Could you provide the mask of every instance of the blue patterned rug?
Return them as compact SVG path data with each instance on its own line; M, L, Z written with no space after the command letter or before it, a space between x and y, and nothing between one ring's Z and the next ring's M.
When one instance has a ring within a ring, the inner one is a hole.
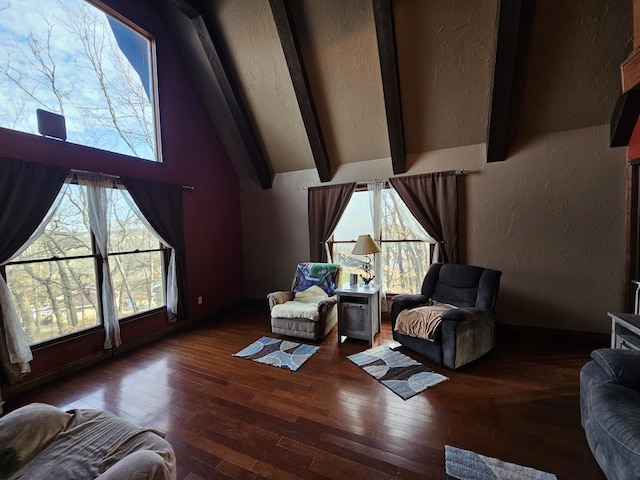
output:
M386 346L380 346L355 354L346 357L398 395L406 400L428 388L449 378L434 372L415 360Z
M314 354L318 351L319 346L307 345L285 340L280 340L264 336L239 352L232 355L235 356L285 369L295 371Z
M458 480L557 480L556 475L531 468L503 461L446 445L445 448L445 466L447 478Z

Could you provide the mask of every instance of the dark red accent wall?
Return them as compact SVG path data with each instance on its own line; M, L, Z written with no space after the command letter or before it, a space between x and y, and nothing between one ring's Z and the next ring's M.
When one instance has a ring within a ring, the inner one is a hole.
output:
M627 158L630 160L634 160L640 158L640 121L637 121L628 146L627 153Z
M63 165L75 169L129 176L177 184L193 186L194 190L186 190L183 197L188 277L188 301L191 317L198 318L232 305L243 299L244 290L239 183L236 173L204 108L179 53L175 48L159 9L152 1L104 0L102 1L155 36L157 50L158 80L163 163L159 164L0 128L0 157L20 159L35 162ZM104 335L99 332L67 343L35 351L32 365L33 377L87 358L103 354L102 346ZM163 314L122 325L122 336L124 344L162 331L170 326ZM203 304L197 304L197 296L203 296Z

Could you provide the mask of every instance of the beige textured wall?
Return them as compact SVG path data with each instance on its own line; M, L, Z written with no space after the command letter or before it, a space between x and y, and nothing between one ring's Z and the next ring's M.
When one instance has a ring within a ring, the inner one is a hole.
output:
M546 135L532 138L528 145L506 161L487 165L483 174L467 176L464 183L463 227L467 249L466 261L494 266L503 271L499 308L500 320L507 324L530 325L580 331L607 332L610 327L606 313L623 307L624 255L625 149L608 148L608 127L602 126Z
M506 162L484 164L484 148L482 144L430 152L413 157L408 175L457 168L467 168L472 172L460 179L460 224L463 243L462 258L468 263L489 266L504 271L498 309L500 323L606 333L610 327L605 312L622 308L623 299L625 150L608 148L608 126L601 126L534 137ZM270 291L289 287L296 263L308 259L307 193L304 187L318 185L315 169L277 174L272 190L262 190L249 180L241 181L246 287L246 297L261 299ZM388 158L353 164L343 165L336 174L335 183L385 178L391 175Z

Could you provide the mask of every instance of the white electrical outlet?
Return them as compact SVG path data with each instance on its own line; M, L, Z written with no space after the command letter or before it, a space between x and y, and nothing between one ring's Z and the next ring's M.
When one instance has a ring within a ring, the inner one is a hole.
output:
M198 304L202 304L203 302L203 298L202 296L198 296L197 298L197 302Z

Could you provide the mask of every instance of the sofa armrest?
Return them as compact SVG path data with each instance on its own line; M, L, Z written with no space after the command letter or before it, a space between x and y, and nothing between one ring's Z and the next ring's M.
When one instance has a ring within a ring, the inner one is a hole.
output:
M280 304L293 300L295 295L293 291L278 291L267 294L267 298L269 306L270 311L275 305Z
M640 391L640 353L630 350L606 348L594 350L591 354L591 357L595 362L599 366L609 379L616 383L620 384L637 391Z

